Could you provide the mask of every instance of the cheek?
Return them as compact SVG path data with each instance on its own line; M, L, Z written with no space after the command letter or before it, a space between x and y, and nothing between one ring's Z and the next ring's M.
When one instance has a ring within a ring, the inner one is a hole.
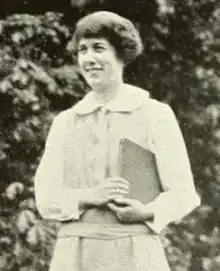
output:
M118 65L116 63L112 62L108 62L106 65L106 68L109 75L113 76L113 75L118 73L119 69L118 71Z
M79 54L77 57L77 63L80 68L83 66L83 59Z
M122 70L122 66L121 64L115 56L111 55L106 55L105 62L106 70L107 68L108 72L113 74L118 73L121 68Z

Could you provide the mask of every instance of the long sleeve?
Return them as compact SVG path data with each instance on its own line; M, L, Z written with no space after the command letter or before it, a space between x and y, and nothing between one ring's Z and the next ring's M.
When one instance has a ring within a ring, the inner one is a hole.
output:
M59 116L55 117L51 127L47 138L46 143L45 149L35 176L35 193L36 203L38 210L42 217L46 219L67 220L71 219L76 220L80 217L82 210L79 210L78 205L78 199L83 190L77 189L67 189L63 187L63 154L64 134L66 122L65 116L61 113Z
M159 112L159 119L154 128L154 132L153 136L159 174L164 192L157 197L153 202L147 205L147 208L153 212L155 218L153 222L147 222L148 226L158 234L168 223L181 219L189 213L200 204L200 200L196 192L190 165L186 148L183 137L175 116L169 106L164 105L161 112Z

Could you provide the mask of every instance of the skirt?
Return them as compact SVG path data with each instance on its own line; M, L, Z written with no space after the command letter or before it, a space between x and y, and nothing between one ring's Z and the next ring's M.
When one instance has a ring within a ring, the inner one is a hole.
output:
M71 236L73 237L58 238L55 247L49 271L170 271L170 270L163 246L159 236L155 234L147 234L149 235L144 235L119 238L112 240L108 240L93 238L79 237Z

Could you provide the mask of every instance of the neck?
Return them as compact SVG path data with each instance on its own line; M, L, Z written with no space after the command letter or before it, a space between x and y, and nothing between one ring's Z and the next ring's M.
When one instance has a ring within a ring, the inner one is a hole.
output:
M94 89L93 90L97 99L98 100L103 103L106 104L112 100L117 96L120 91L123 84L123 81L118 81L120 82L115 82L114 84L108 85L103 85L98 87Z

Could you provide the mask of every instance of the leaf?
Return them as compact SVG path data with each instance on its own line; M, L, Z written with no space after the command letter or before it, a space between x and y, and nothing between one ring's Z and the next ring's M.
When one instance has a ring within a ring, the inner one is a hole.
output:
M35 202L33 198L28 198L30 199L27 199L21 202L20 204L20 208L24 209L28 209L35 210L36 207Z
M91 1L89 0L71 0L71 6L73 7L77 7L75 6L80 7L81 7L85 5L87 3Z
M19 44L26 39L24 37L21 33L17 32L16 34L15 32L12 36L12 41L17 44Z
M2 271L7 269L5 269L7 266L8 255L2 254L4 255L0 255L0 270Z
M10 92L8 91L12 89L12 86L10 82L8 81L2 81L0 84L0 92L4 94L5 93Z
M23 210L25 211L21 211L18 216L17 221L17 227L19 232L21 233L25 233L30 227L36 223L36 218L33 212L29 210Z
M12 200L16 198L18 194L21 194L24 190L24 185L22 183L18 182L13 182L15 183L10 184L7 188L5 192L7 198L8 198Z
M38 244L39 240L39 234L38 230L36 226L34 226L28 231L27 238L27 242L31 245L36 246Z
M42 227L40 227L40 224L37 224L33 226L28 232L27 236L27 240L30 245L35 246L40 242L45 243L46 241L46 234Z

